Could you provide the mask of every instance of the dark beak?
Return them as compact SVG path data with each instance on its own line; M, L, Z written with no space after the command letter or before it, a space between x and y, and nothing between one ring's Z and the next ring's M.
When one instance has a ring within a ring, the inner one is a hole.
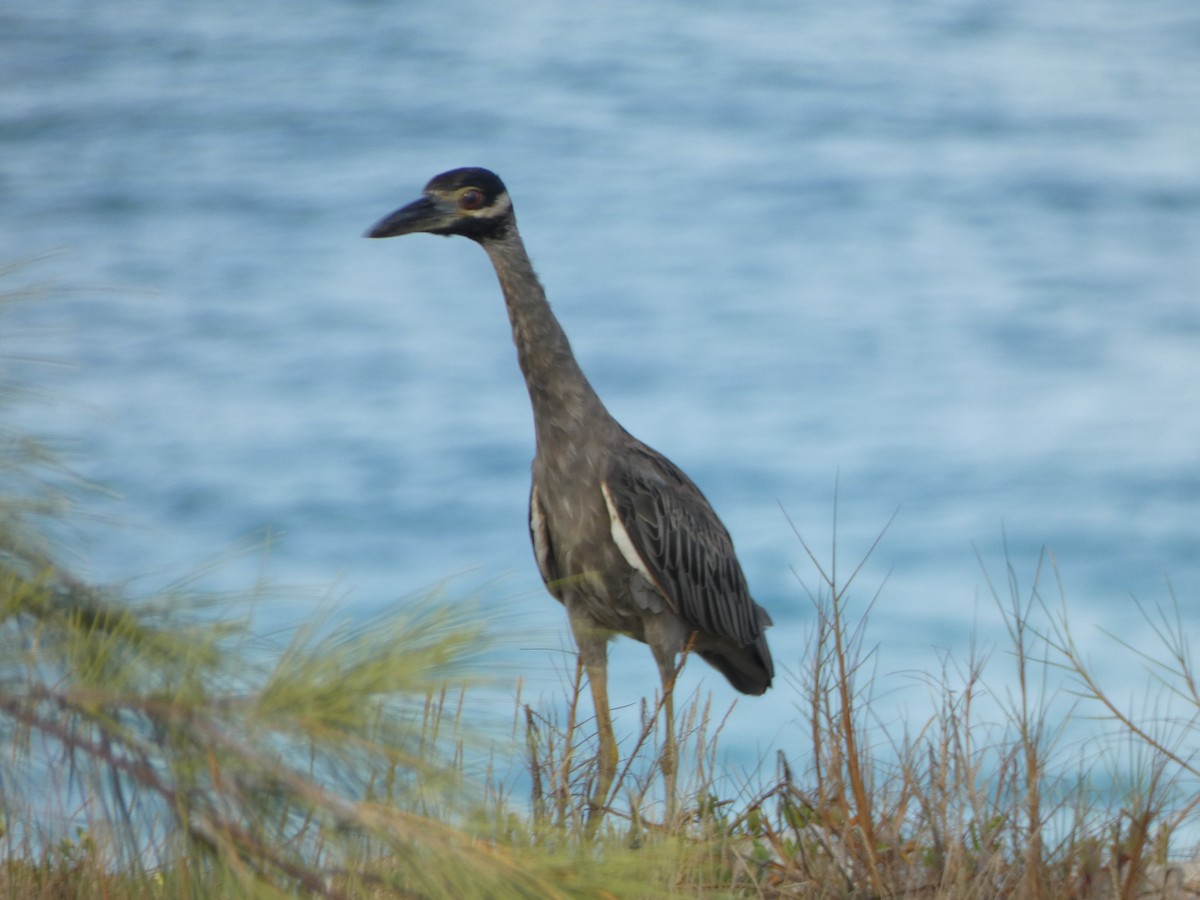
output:
M390 214L371 227L364 236L370 238L383 238L421 232L429 232L445 226L447 217L442 205L432 198L425 196Z

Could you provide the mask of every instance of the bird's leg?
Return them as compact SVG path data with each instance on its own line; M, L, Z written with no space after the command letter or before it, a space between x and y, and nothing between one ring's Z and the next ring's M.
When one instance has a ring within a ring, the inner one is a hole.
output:
M591 831L598 825L608 801L608 795L615 777L618 760L618 750L613 727L607 693L607 678L606 674L608 634L580 616L570 615L570 621L581 661L587 672L595 710L599 745L598 754L597 778L590 804L588 827Z
M664 777L664 787L666 803L666 822L672 821L676 813L676 788L677 754L674 725L673 700L673 693L677 670L675 662L675 654L655 643L652 649L660 674L663 694L662 703L664 719L664 739L662 752L661 765Z

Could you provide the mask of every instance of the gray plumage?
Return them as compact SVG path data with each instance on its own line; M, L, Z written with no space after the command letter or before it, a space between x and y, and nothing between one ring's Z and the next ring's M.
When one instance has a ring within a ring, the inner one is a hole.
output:
M600 732L600 762L593 809L604 806L618 756L606 696L606 642L615 632L628 635L651 646L663 683L668 735L673 742L673 713L670 697L677 655L690 647L744 693L761 694L771 686L774 670L765 635L771 617L752 599L728 533L697 486L673 463L629 434L611 416L577 364L564 331L553 314L521 240L511 202L501 180L485 169L471 168L446 172L429 181L421 198L384 218L366 236L387 237L417 232L466 236L481 244L493 264L502 289L533 410L536 438L530 501L530 531L538 566L549 591L565 605L592 691ZM663 767L673 796L674 744L664 752Z

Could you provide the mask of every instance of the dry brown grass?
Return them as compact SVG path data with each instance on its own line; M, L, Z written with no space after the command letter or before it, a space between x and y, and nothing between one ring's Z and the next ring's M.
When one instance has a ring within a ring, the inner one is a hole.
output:
M722 721L706 696L679 698L680 795L675 819L663 820L661 697L644 701L640 728L622 746L622 766L603 827L593 835L586 826L595 766L595 737L579 670L568 673L565 701L535 707L519 699L511 746L463 727L471 667L463 655L479 644L462 617L439 603L353 628L313 622L275 652L250 642L242 627L209 611L204 621L181 619L166 601L140 606L79 584L28 542L8 539L0 549L0 717L7 744L0 766L5 834L0 897L322 896L335 897L655 896L1022 898L1197 897L1181 836L1195 825L1197 696L1185 621L1176 604L1143 610L1158 646L1142 649L1116 642L1148 667L1158 691L1145 714L1118 701L1083 659L1063 608L1051 609L1040 595L1041 567L1024 593L1012 568L995 600L1003 613L1014 689L997 708L985 661L973 648L961 663L945 653L926 677L935 711L895 736L876 716L867 615L852 615L849 588L816 564L811 640L793 677L808 747L777 755L773 771L734 788L717 750ZM527 797L511 783L472 780L472 758L510 753L522 758ZM1075 711L1101 718L1098 733L1067 743L1051 709L1066 691Z

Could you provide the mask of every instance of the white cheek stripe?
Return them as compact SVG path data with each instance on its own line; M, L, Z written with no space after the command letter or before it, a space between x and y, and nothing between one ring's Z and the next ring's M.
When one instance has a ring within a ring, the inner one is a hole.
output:
M602 482L601 487L605 502L610 518L610 525L611 535L619 551L627 563L638 572L652 585L661 591L661 587L649 570L633 543L617 511L608 486L606 482Z
M481 218L497 218L511 211L512 207L511 201L507 193L503 193L497 197L493 203L488 206L481 209L469 212L471 216Z

